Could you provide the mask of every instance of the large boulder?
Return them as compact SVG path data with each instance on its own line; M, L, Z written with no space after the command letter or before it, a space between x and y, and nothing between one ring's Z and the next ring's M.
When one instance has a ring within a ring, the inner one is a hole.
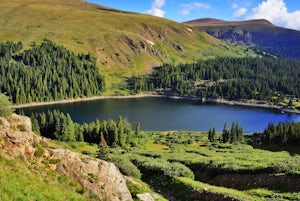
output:
M132 200L131 195L126 185L126 182L123 176L115 165L102 160L89 158L89 157L80 155L69 150L61 149L48 149L49 154L48 155L50 161L54 161L56 163L55 170L69 177L73 180L81 184L83 188L91 194L98 196L101 200L116 201L127 201Z

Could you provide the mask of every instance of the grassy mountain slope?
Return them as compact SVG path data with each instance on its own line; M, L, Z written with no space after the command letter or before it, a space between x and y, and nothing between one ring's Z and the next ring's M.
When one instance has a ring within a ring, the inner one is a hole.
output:
M275 26L266 20L261 20L239 21L224 21L216 19L207 18L186 22L183 24L193 27L197 27L201 30L205 31L211 35L223 40L230 42L239 44L254 45L262 49L270 52L276 55L283 57L300 59L300 31L293 30Z
M177 23L166 19L145 15L120 11L93 4L87 3L81 0L0 0L0 41L5 41L10 40L17 41L21 40L28 48L34 42L38 42L45 38L63 45L75 53L90 52L97 57L98 66L106 72L108 87L116 87L110 86L110 82L115 84L120 80L115 78L130 75L133 73L146 73L154 66L164 63L170 63L191 62L196 59L200 58L216 56L245 56L247 53L247 49L242 49L220 41L201 31L191 29L182 24Z

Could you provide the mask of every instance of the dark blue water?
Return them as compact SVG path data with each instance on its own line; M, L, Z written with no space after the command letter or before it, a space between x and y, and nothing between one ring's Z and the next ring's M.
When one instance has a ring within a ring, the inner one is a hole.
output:
M97 118L102 119L117 119L118 115L126 118L131 122L133 126L140 120L142 130L156 131L173 130L206 131L213 127L220 131L222 130L225 122L229 128L234 120L240 124L246 133L263 131L267 126L269 122L277 123L281 121L300 121L300 115L294 114L283 114L277 111L264 109L238 106L233 106L218 104L202 104L197 101L185 100L178 100L163 98L141 98L133 99L106 99L82 102L26 108L21 109L27 116L34 112L45 112L48 110L58 109L65 113L69 113L74 121L80 123L93 121Z

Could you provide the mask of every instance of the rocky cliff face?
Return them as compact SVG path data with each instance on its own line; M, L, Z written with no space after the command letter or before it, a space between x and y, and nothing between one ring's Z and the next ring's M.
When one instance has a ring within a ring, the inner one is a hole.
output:
M129 201L133 199L126 185L126 182L123 176L115 165L102 160L89 158L73 152L69 150L59 149L46 149L40 158L38 160L34 155L37 150L33 145L46 140L36 136L32 133L30 118L13 114L11 118L8 120L0 116L0 155L7 158L23 158L27 161L45 161L40 164L48 164L49 168L61 174L63 174L69 177L74 181L79 183L82 187L84 189L90 193L90 195L97 196L100 200L115 201Z

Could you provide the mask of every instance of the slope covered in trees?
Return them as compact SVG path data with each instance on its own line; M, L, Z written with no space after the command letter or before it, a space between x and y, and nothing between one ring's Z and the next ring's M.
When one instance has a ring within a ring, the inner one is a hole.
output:
M61 46L59 46L48 40L44 40L40 45L33 44L31 49L24 50L21 42L15 43L12 42L0 43L0 89L2 93L6 93L11 99L16 104L32 102L50 101L98 95L105 89L103 77L99 74L99 70L96 66L96 59L89 54L76 55L65 48Z
M218 59L202 60L192 64L183 64L175 66L166 64L158 68L151 74L143 76L138 76L134 75L127 81L132 93L138 93L142 91L148 91L161 90L165 91L169 89L180 95L190 95L197 96L201 98L222 98L230 100L254 99L268 101L274 104L278 104L286 98L300 98L300 62L298 61L269 58L216 58Z

